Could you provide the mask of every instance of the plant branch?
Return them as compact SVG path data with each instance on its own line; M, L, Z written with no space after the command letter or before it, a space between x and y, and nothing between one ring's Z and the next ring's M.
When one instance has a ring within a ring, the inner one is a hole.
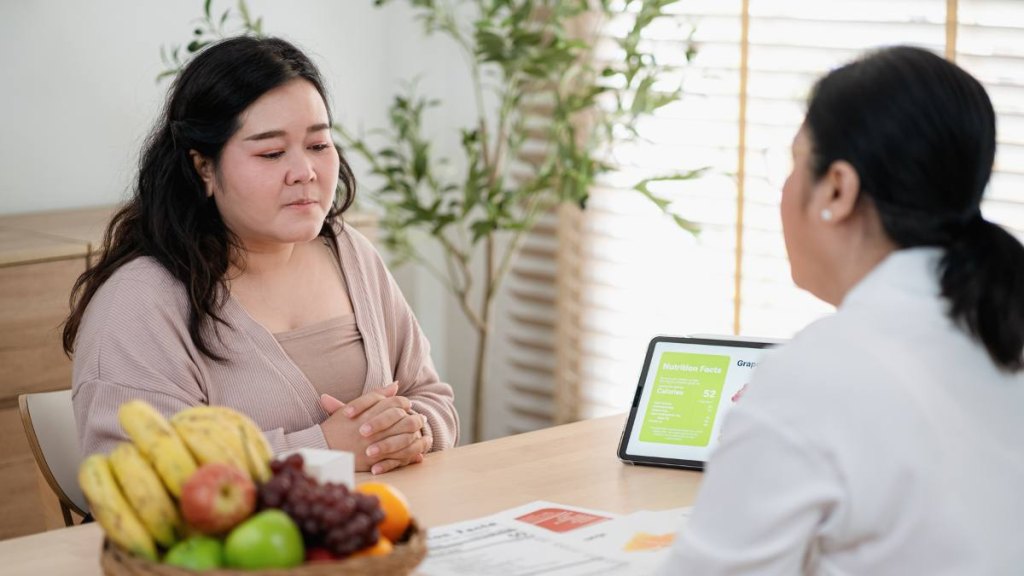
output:
M472 83L477 116L477 126L482 142L482 155L486 165L488 165L489 133L486 117L486 111L480 63L477 59L474 47L461 31L455 18L455 10L450 3L445 3L445 8L438 8L441 21L440 28L447 33L460 48L470 74Z
M444 234L440 234L436 237L445 249L447 263L450 275L454 275L456 268L462 275L464 281L461 287L453 287L453 291L461 308L469 321L478 330L485 325L484 319L480 313L473 308L470 298L473 281L471 266L468 256L457 247Z
M492 295L498 290L503 283L505 277L511 266L512 261L514 257L518 252L521 245L525 238L526 233L532 230L541 211L540 208L541 200L539 196L534 196L529 199L533 206L527 209L527 215L524 219L523 226L515 231L501 257L499 266L496 270L491 283Z
M666 8L680 0L475 0L405 0L425 26L427 36L439 34L454 42L468 69L476 114L460 130L463 174L448 176L448 161L434 153L438 135L424 133L425 113L441 102L418 95L414 86L395 96L387 114L387 129L356 135L336 124L336 140L367 162L375 189L368 196L381 210L382 241L399 263L409 260L419 263L451 293L479 338L474 374L474 428L480 432L487 352L495 300L528 234L545 211L565 201L584 207L591 189L601 176L615 171L615 146L642 140L637 128L638 119L652 117L660 108L679 99L682 90L660 88L666 69L647 45L648 27L666 15ZM212 0L205 0L204 17L191 27L193 36L187 45L161 49L165 78L176 74L193 54L237 27L245 34L262 36L262 19L250 14L244 0L239 0L236 10L211 11ZM671 175L643 174L627 193L642 194L672 216L680 227L696 232L695 224L669 211L670 201L655 194L653 187L698 176L699 172L680 167ZM633 23L617 42L618 54L613 58L596 61L602 25L621 16ZM442 249L444 265L427 259L417 245L424 237ZM544 157L526 157L526 144L538 145ZM693 58L692 31L684 59ZM399 0L372 0L380 7ZM539 123L526 123L542 114L545 122Z
M415 252L410 255L412 260L421 265L437 280L449 291L457 293L459 289L453 283L450 275L446 275L441 271L431 262L419 252Z

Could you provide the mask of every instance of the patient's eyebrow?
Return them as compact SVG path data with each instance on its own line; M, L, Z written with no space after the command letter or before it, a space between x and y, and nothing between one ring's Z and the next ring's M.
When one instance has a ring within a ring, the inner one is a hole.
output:
M286 134L284 130L270 130L272 131L261 132L244 138L245 141L255 141L268 139L282 137ZM307 128L307 133L312 133L330 129L330 125L326 123L318 123Z

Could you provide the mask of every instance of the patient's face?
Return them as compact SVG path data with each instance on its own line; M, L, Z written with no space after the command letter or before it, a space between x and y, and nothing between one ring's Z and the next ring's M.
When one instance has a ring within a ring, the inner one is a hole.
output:
M237 235L248 250L271 249L277 245L308 241L317 236L334 198L339 176L339 156L332 142L327 109L320 95L312 84L297 78L266 93L241 114L239 128L226 144L221 155L214 187L214 198L223 220L229 229Z

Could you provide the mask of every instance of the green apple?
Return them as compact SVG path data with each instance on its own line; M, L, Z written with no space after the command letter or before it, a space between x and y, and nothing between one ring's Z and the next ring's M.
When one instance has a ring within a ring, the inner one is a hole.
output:
M205 570L223 567L223 545L219 540L204 536L195 536L182 541L176 544L169 550L164 558L164 563L183 568L194 570Z
M296 566L303 563L305 554L302 534L292 519L280 509L268 509L253 516L234 528L227 537L224 548L226 566L247 569L284 568Z

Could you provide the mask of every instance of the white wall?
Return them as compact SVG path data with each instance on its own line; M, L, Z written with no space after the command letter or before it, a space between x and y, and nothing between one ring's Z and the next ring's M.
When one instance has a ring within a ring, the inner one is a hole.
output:
M161 45L183 44L191 38L191 22L201 14L202 1L70 0L6 0L0 4L0 118L0 214L105 204L123 200L129 187L138 150L158 112L168 83L155 84L154 78L163 67L158 53ZM372 8L371 2L332 2L328 0L308 0L284 3L251 0L252 13L265 15L268 31L280 33L309 50L326 75L338 118L343 120L357 115L377 123L383 116L384 67L377 55L384 51L385 14ZM214 8L234 7L234 1L214 1Z
M192 22L201 15L202 1L164 0L3 0L0 4L0 214L102 205L123 201L130 188L139 149L159 111L168 83L153 80L163 68L159 55L160 47L186 43L191 38ZM417 77L420 89L443 100L444 106L433 111L426 125L439 151L458 158L458 127L472 124L475 111L465 64L453 46L442 38L426 39L403 1L377 10L371 0L296 0L292 1L248 0L252 15L263 15L265 31L294 41L313 56L327 80L336 119L352 127L382 127L388 104L403 82ZM469 430L470 384L475 349L473 335L450 295L424 271L407 266L394 272L431 342L438 371L454 387L464 430ZM364 177L364 165L352 158L362 196L372 192L373 182ZM499 430L500 399L491 395L488 430ZM236 6L234 0L214 0L214 12Z

